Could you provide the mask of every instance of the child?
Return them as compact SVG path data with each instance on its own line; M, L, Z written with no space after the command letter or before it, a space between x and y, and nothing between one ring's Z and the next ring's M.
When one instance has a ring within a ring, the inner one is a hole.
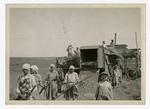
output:
M120 74L120 72L117 65L115 65L114 68L114 75L115 85L117 89L119 86L119 81L121 77Z
M95 96L96 98L96 100L112 100L113 98L113 93L111 83L107 81L108 74L106 72L102 72L100 75L98 84Z

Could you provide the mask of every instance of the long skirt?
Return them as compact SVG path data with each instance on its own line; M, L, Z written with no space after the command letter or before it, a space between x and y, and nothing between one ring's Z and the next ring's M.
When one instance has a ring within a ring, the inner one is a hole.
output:
M52 81L50 85L47 87L46 94L46 99L49 100L55 100L57 96L57 83L54 81Z

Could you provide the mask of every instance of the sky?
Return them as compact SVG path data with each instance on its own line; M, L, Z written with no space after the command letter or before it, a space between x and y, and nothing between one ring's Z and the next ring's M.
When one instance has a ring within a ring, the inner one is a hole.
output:
M67 45L71 44L75 47L90 45L101 45L103 39L108 45L110 42L110 40L114 38L114 33L117 33L117 44L127 44L129 48L136 48L135 32L137 32L138 41L138 45L140 48L141 40L141 26L140 9L136 8L11 8L9 16L9 29L10 57L47 57L66 56L67 54L66 49Z

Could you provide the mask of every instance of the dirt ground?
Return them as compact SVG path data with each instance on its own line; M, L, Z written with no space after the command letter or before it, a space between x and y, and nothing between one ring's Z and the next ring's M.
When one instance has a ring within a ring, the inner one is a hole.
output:
M123 80L121 84L120 82L120 87L118 88L114 88L113 91L114 100L140 100L141 98L141 79L136 79L138 80ZM97 80L98 74L94 71L90 72L92 71L81 71L79 76L81 80L87 77L88 76L89 78L82 83L78 85L79 91L79 95L78 100L95 100L95 95L97 84ZM62 95L61 97L58 98L58 100L62 100L64 99Z
M43 79L48 70L49 65L53 62L54 64L55 60L56 59L51 59L51 61L48 57L48 59L43 58L37 59L28 59L24 58L22 59L14 59L10 61L10 98L13 98L15 92L17 80L17 78L21 72L21 65L26 62L29 63L38 65L40 70L40 75L41 73ZM113 89L114 100L140 100L141 98L141 78L134 80L123 80L119 88L117 88ZM79 100L95 100L95 95L97 84L98 74L94 72L97 72L95 71L81 71L79 76L80 80L82 80L87 77L90 77L83 82L79 84L78 83L79 91ZM56 100L64 100L63 96L61 96Z
M118 88L114 88L113 91L114 100L137 100L141 99L141 79L139 78L140 79L132 80L125 80L123 79L121 84L120 82L120 87ZM84 76L88 74L88 76L90 76L92 77L87 80L86 79L84 83L84 87L81 85L79 85L80 96L79 99L82 100L86 99L87 100L91 100L95 99L95 93L97 84L97 80L98 74L97 74L93 72L87 71L85 71L80 73L80 78L84 78Z

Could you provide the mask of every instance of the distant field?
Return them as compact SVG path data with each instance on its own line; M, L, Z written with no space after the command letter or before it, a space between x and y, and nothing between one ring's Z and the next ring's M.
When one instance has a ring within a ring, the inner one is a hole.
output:
M14 94L16 87L16 85L18 77L22 72L22 66L24 63L28 63L32 65L34 64L38 66L39 68L39 73L41 74L42 78L43 79L47 77L45 77L48 71L50 64L55 63L56 58L54 57L41 57L39 58L10 58L10 71L9 69L10 76L9 81L10 79L10 86L9 90L12 95ZM120 86L120 88L114 89L114 99L117 100L136 100L141 98L141 80L140 78L136 80L132 80L128 81L124 80L123 81ZM97 75L96 71L81 71L79 76L80 80L81 80L88 76L90 76L92 77L86 80L85 80L83 84L79 84L79 100L94 100L95 98L95 93L97 84L98 74ZM58 98L61 100L64 99L63 97L62 98Z

